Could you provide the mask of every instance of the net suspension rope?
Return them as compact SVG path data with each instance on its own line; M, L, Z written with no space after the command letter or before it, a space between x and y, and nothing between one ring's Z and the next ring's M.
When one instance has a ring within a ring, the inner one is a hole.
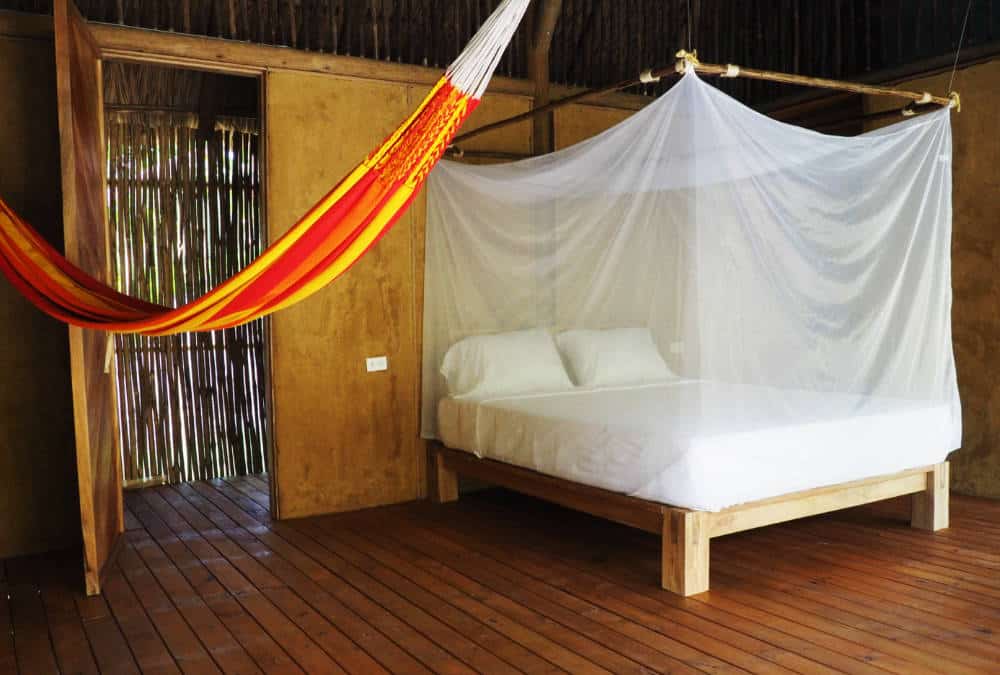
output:
M967 6L960 35L959 41L958 41L954 60L949 81L948 89L950 92L953 86L961 51L965 37L972 4L972 0L969 0Z

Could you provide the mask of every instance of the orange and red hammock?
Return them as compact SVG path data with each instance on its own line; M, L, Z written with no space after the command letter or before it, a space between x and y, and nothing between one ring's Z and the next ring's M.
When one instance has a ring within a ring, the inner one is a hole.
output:
M126 296L81 270L58 252L0 198L0 270L20 292L47 314L72 325L116 332L155 335L223 329L250 321L301 301L332 282L371 248L406 210L463 122L477 105L496 64L526 8L528 0L504 0L417 109L389 138L312 208L293 227L244 270L201 297L175 310Z

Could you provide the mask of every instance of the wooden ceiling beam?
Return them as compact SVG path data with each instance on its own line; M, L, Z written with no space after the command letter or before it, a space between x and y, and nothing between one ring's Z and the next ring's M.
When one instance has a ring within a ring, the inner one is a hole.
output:
M441 77L441 69L394 62L306 51L213 38L97 23L89 23L105 59L148 63L228 73L259 76L268 70L291 70L407 84L431 86ZM534 97L533 82L497 75L493 78L487 93ZM38 27L41 33L51 36L51 19L0 11L0 34L8 24L14 32L23 19ZM616 109L639 110L651 100L644 96L619 93L602 97L597 105ZM561 85L549 85L552 97L564 97L587 90Z

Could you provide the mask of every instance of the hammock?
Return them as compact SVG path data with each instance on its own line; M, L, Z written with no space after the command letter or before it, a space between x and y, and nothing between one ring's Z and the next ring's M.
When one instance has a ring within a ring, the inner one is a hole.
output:
M525 12L529 0L503 0L413 114L286 233L248 267L203 296L175 310L121 294L71 263L48 243L0 198L0 270L20 292L47 314L72 325L115 332L157 335L224 329L257 319L303 300L332 282L371 248L404 213L463 122L479 103L499 60Z

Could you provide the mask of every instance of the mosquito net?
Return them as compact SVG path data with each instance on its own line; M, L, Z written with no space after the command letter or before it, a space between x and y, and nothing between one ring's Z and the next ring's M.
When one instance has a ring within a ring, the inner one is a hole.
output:
M834 407L837 414L877 414L886 399L924 405L943 412L936 442L951 450L960 444L961 422L951 337L951 143L949 111L944 109L853 138L829 136L774 121L747 108L689 72L666 94L622 123L589 140L549 155L503 165L475 166L442 161L429 179L424 320L423 434L436 436L436 407L446 390L439 369L448 346L465 336L523 329L649 327L664 359L683 378L752 386L748 408Z

